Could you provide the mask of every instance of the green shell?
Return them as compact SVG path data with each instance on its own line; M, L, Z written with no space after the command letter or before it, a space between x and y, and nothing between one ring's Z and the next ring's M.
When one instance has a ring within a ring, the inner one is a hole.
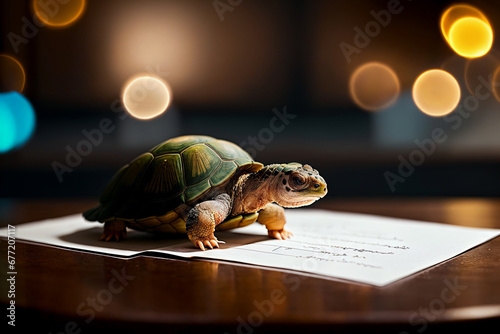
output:
M147 231L176 232L185 232L185 218L187 213L195 203L201 200L215 187L225 187L233 177L261 169L263 164L253 161L250 155L238 146L230 142L206 136L183 136L168 140L136 158L132 162L120 169L112 179L100 197L100 205L83 213L87 220L103 222L118 219L126 221L129 227ZM246 225L256 220L258 215L251 215L235 217L219 225L219 229L232 228Z

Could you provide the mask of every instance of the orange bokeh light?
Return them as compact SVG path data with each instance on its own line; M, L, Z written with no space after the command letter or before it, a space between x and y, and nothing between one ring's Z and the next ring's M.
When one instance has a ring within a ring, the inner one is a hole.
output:
M23 67L21 63L16 59L8 55L0 55L0 92L16 91L20 93L24 90L26 79L25 72Z
M370 62L359 67L352 73L349 84L349 88L352 99L359 107L369 111L376 111L388 108L394 103L399 95L400 89L399 79L393 70L388 66L384 64L376 62Z
M61 28L69 26L77 21L82 15L86 7L86 0L76 0L54 1L50 2L43 0L33 0L33 10L38 19L47 26L55 28Z
M494 94L495 98L499 101L500 101L500 66L498 67L497 67L492 77L492 86L491 88Z

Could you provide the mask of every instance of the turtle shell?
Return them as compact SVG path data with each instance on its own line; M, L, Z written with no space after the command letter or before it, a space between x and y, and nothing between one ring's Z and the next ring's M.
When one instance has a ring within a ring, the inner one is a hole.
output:
M109 183L100 198L100 205L83 213L87 220L104 222L117 219L126 221L129 227L141 230L169 232L185 232L185 218L188 212L196 203L201 201L211 194L214 189L226 187L235 176L257 171L263 167L262 163L255 162L248 153L233 143L206 136L183 136L168 140L141 155L119 170ZM233 219L228 223L223 223L228 229L242 225ZM246 221L251 217L240 217L235 220Z

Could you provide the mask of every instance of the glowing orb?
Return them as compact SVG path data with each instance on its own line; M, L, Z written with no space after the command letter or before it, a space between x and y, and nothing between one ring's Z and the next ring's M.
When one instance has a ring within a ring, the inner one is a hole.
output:
M422 112L428 115L437 117L446 115L453 111L459 103L460 97L460 88L458 83L452 75L445 71L437 69L433 69L422 73L416 80L413 86L412 94L416 105Z
M392 105L396 100L399 95L400 87L398 77L392 69L386 65L376 62L371 62L358 67L351 76L349 84L349 88L352 99L359 107L369 111L375 111L385 109Z
M500 101L500 65L495 71L492 78L491 88L494 94L495 98L499 101Z
M4 153L10 151L15 146L16 136L16 127L14 119L10 110L1 100L0 102L0 153Z
M441 30L443 35L450 46L455 52L461 56L468 58L475 58L480 57L489 52L493 43L493 30L488 20L484 14L476 8L465 4L453 5L445 11L441 18Z
M490 87L485 86L492 86L494 92L496 88L494 85L496 84L492 79L497 69L500 65L500 59L494 50L492 50L486 55L480 58L466 59L465 66L463 73L463 77L469 94L477 97L482 94L488 94ZM458 78L458 72L457 75L453 74ZM486 93L483 91L486 90Z
M0 93L0 153L5 153L13 149L20 147L26 143L33 133L35 126L35 114L31 105L24 96L16 92Z
M485 55L491 48L493 41L493 33L490 26L483 21L476 18L469 17L458 20L451 28L449 34L449 41L455 51L461 56L469 58L476 58Z
M6 92L13 91L22 92L24 88L26 78L24 69L20 62L16 59L8 55L0 55L0 92Z
M35 14L40 21L50 27L59 28L66 27L76 22L82 15L86 6L86 0L65 0L63 1L59 0L55 1L39 0L33 0L33 9Z
M122 95L122 100L126 110L134 117L140 119L150 119L160 115L168 108L171 99L170 96L170 90L165 82L158 78L147 76L132 79L126 86Z

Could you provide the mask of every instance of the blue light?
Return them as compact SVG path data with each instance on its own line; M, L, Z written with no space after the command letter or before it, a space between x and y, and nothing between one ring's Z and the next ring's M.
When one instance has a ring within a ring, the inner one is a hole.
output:
M16 138L16 127L14 119L12 115L9 107L4 101L0 99L0 153L4 153L10 150L15 146Z
M0 93L0 153L5 153L13 149L20 147L26 143L33 133L35 126L35 113L29 101L22 95L16 92L10 92L8 93Z

